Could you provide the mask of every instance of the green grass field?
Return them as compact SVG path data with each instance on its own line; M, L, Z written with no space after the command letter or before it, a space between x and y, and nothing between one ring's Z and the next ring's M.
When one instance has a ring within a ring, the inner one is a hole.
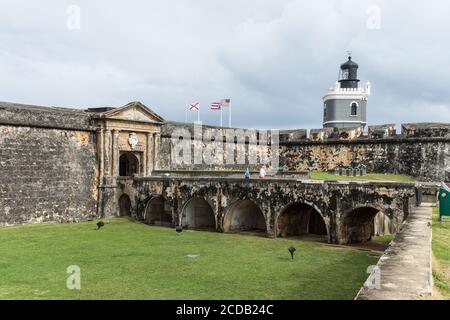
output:
M450 223L439 223L438 208L434 208L433 227L433 241L432 243L433 253L437 261L436 261L433 269L434 283L445 299L450 299Z
M378 258L369 252L319 243L285 239L274 240L261 237L203 232L184 232L179 235L172 229L152 227L125 219L116 218L110 220L104 229L96 231L94 222L74 224L44 224L12 227L0 229L0 299L353 299L367 277L366 268L376 263ZM66 289L67 269L69 265L78 265L81 269L81 290ZM287 248L292 245L298 249L294 262L290 258Z
M391 235L375 236L372 239L373 242L381 243L379 244L389 245L394 238L394 235L389 234Z
M391 174L369 174L364 176L352 177L342 176L338 176L334 174L326 172L312 171L314 172L310 172L310 179L315 180L336 180L340 181L344 180L349 181L384 181L407 182L414 182L413 178L408 176Z

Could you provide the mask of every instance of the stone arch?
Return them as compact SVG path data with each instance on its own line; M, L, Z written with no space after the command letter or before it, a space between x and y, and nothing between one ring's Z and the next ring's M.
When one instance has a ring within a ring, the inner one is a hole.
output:
M296 236L310 234L321 236L326 236L328 239L328 226L323 216L317 207L306 202L294 202L285 207L278 215L276 221L276 230L277 236L282 237Z
M173 225L172 212L170 207L163 197L157 196L149 200L145 208L144 216L144 220L146 224L159 226L163 226L170 227Z
M139 167L140 169L139 160L138 158L134 153L130 152L126 152L122 154L121 155L119 159L119 176L125 176L127 177L132 176L135 174L139 174Z
M131 214L131 202L130 198L127 194L123 194L119 199L119 216L130 216Z
M358 243L363 243L371 240L373 235L382 235L392 233L394 232L394 227L391 220L391 217L383 213L380 208L373 206L361 206L347 212L344 216L342 222L342 238L340 242L345 244ZM385 220L389 218L389 221Z
M226 211L224 218L223 226L224 232L246 232L265 233L267 232L267 228L264 214L260 208L257 204L250 200L238 200L231 205Z
M215 230L216 226L216 221L214 212L210 204L204 198L198 197L193 197L185 203L182 210L182 224L183 228L189 229L204 230Z

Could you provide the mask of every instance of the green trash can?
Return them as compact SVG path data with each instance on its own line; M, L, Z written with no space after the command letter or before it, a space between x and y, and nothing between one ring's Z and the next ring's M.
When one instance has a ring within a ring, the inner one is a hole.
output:
M438 200L439 198L440 217L450 217L450 189L446 184L442 183L442 185L439 191Z

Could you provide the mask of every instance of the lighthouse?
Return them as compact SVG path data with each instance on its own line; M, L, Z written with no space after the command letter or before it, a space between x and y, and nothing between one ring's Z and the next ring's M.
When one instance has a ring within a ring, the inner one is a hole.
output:
M360 81L358 78L358 64L352 60L350 55L347 61L340 66L339 80L330 88L323 98L323 128L338 128L365 127L367 123L367 104L370 93L370 84L368 81L364 87L360 87Z

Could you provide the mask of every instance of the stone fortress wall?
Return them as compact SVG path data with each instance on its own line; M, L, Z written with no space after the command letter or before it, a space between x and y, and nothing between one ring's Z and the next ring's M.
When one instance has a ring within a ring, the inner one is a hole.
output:
M0 104L0 226L5 226L22 223L53 221L65 222L85 220L97 216L97 164L95 131L90 122L90 117L79 110L51 108L42 108L3 103Z
M265 130L261 130L234 128L228 128L205 125L200 126L198 130L195 129L195 125L176 122L167 122L161 128L161 144L159 145L158 158L156 168L162 171L234 171L257 170L260 164L265 162L265 157L270 157L272 150L270 143L271 139L271 135ZM191 153L183 162L183 153L182 148ZM213 155L210 162L207 155ZM197 156L200 161L196 160L195 152L198 152ZM228 160L228 154L232 152L233 154ZM180 148L174 149L175 144ZM255 147L249 148L249 144Z
M193 126L164 120L152 114L150 109L132 104L116 109L109 108L103 113L86 110L31 106L0 102L0 226L46 221L72 222L103 216L102 208L112 208L112 214L119 210L118 199L128 191L124 186L131 186L132 177L127 177L128 183L119 178L119 157L123 152L137 154L140 168L139 176L156 175L160 171L185 170L245 170L248 164L179 165L173 167L172 154L172 132L176 129L193 130ZM329 129L311 130L310 137L306 136L306 130L290 130L280 131L279 153L280 167L285 173L291 171L332 170L339 165L365 164L369 172L403 174L412 176L424 181L450 181L450 124L403 124L402 134L396 134L393 125L370 127L367 135L359 129ZM138 146L142 144L148 147L141 150L134 149L128 145L128 137L137 131ZM224 128L204 125L202 134L216 133L218 137L223 136ZM244 148L247 156L249 139L236 141L234 149ZM190 140L191 152L202 148L203 141ZM115 120L113 128L101 126L100 122ZM113 138L119 131L118 138L124 137L123 144ZM121 115L111 115L114 110L125 113ZM113 117L106 119L98 114ZM135 200L129 193L133 205ZM256 147L257 153L263 146ZM144 117L150 117L147 123Z
M347 129L334 129L328 128L316 130L311 130L309 139L306 138L306 130L294 131L285 134L280 143L280 164L283 170L292 171L332 171L341 166L347 167L351 166L364 165L369 173L384 173L408 175L422 181L450 181L450 124L438 123L420 123L416 124L403 124L401 133L397 135L394 124L374 126L369 126L367 134L359 128Z
M438 123L424 123L420 124L403 124L401 133L397 134L394 124L370 126L367 133L360 128L332 129L334 128L311 129L308 139L307 130L280 130L279 135L279 164L280 174L290 172L333 171L340 166L346 167L364 165L369 173L385 173L407 175L422 181L450 181L450 124ZM194 136L194 126L180 123L171 122L162 126L158 169L167 171L175 170L244 170L250 165L246 164L226 164L226 146L222 146L223 150L217 158L219 162L215 164L174 164L172 148L174 144L172 133L178 130L188 132L192 138L189 149L192 153L191 160L195 149L205 147L205 142ZM215 136L218 141L221 137L226 142L226 128L219 128L212 126L203 126L202 134L206 137ZM256 164L250 166L251 170L256 170L261 162L259 155L263 149L270 155L270 146L266 146L258 140L255 149L258 155ZM247 161L249 154L249 141L243 139L239 142L234 140L234 150L244 151Z

